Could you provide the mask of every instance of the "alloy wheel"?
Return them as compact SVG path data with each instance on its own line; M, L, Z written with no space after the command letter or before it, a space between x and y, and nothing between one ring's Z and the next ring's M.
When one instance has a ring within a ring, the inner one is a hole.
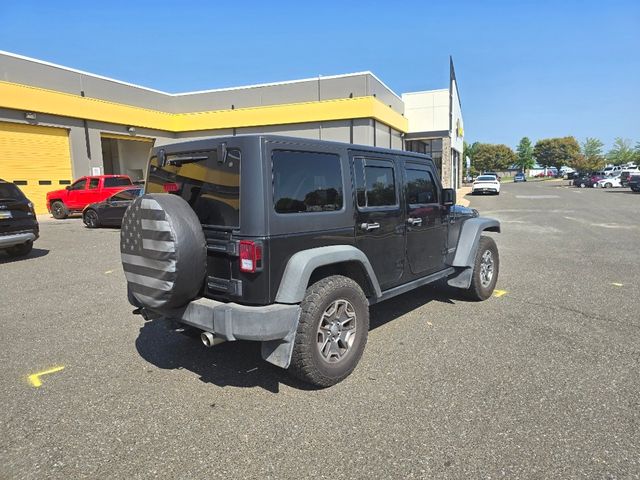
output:
M340 299L331 303L324 311L317 330L317 347L321 357L325 361L329 363L336 363L341 361L346 356L353 346L356 337L357 319L354 307L348 300Z
M486 250L483 254L481 258L480 269L480 280L482 287L486 288L490 285L493 278L494 270L494 261L492 252L490 250Z

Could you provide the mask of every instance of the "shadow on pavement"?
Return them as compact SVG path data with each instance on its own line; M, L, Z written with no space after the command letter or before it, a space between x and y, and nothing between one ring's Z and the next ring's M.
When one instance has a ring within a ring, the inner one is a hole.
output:
M622 194L639 195L640 197L640 192L636 192L629 190L616 190L610 189L612 190L606 189L606 193L615 194Z
M214 384L221 387L259 387L277 394L281 383L301 390L315 390L316 388L288 376L286 372L262 360L260 350L260 343L243 341L229 342L210 348L204 347L198 338L193 338L173 331L168 323L156 320L145 322L136 341L136 349L145 360L161 369L186 369L198 375L202 382ZM453 289L442 290L431 287L423 287L371 307L370 312L370 331L378 328L432 301L454 303L457 298Z
M33 259L45 256L49 253L48 249L33 248L29 254L24 256L14 257L9 256L6 252L0 251L0 264L11 263Z

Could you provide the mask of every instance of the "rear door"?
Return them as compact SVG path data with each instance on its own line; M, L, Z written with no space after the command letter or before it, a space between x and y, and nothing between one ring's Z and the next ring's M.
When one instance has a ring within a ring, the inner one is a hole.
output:
M401 172L395 164L393 157L381 155L372 156L353 154L351 159L354 181L356 188L356 225L355 234L357 247L367 255L382 289L387 289L397 285L404 271L405 228L404 223L405 216L401 208L401 191L400 186Z
M438 193L439 191L435 173L428 165L416 162L407 161L404 165L403 172L406 184L407 238L407 258L412 276L419 277L441 270L444 265L447 231L447 211L442 205Z

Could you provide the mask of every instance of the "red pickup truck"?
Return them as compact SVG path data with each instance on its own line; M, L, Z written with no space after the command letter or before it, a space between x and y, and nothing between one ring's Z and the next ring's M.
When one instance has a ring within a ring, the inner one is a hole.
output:
M88 176L80 178L64 189L48 192L46 197L48 211L57 219L64 219L71 213L82 211L86 205L104 200L114 194L131 186L132 182L128 176L122 175L103 175L99 176Z

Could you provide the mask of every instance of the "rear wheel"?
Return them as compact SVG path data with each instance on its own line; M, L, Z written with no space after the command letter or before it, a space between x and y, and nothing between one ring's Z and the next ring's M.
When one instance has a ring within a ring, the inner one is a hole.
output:
M51 205L51 212L54 218L59 219L64 219L68 217L68 212L63 202L59 201L54 201Z
M33 241L29 241L23 244L14 246L7 249L7 253L12 257L24 256L30 253L33 247Z
M84 212L83 217L83 221L85 225L89 228L96 228L100 226L99 216L96 211L92 209L89 209Z
M320 280L309 287L301 304L302 313L299 320L289 372L294 376L306 382L319 387L328 387L345 379L355 368L361 357L366 344L369 326L369 312L367 299L359 285L354 280L343 276L335 275Z
M494 290L497 281L499 270L499 256L497 247L493 239L485 236L481 236L476 254L473 270L471 285L466 291L466 295L470 300L477 301L485 300L491 296Z

